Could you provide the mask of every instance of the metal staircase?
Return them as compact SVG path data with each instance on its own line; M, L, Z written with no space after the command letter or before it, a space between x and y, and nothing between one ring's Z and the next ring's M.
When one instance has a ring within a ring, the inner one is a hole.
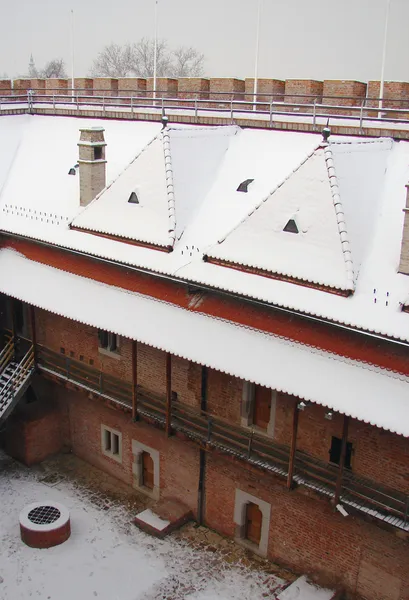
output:
M32 376L34 372L34 347L31 345L28 350L20 361L16 361L14 337L10 337L5 347L0 353L0 425L4 422L15 407L29 385Z

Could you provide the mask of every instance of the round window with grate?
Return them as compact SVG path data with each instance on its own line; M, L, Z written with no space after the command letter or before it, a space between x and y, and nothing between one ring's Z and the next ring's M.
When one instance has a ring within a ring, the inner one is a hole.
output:
M53 523L59 519L62 513L56 507L43 505L45 506L38 506L34 508L29 512L27 516L30 521L38 525L42 525L49 524Z

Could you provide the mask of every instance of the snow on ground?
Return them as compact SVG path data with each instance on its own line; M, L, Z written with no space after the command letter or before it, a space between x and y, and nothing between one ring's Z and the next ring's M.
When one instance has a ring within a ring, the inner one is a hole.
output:
M131 515L123 507L115 505L106 510L93 505L87 492L64 480L52 487L42 483L38 472L18 466L4 455L0 455L0 501L2 509L0 513L0 599L5 600L25 600L32 598L43 600L94 600L217 600L257 600L267 596L273 598L283 587L283 581L262 571L254 571L240 564L230 565L216 552L194 550L186 544L170 538L161 541L148 536L131 524ZM70 539L62 545L49 549L33 549L24 545L19 535L19 513L28 503L49 500L60 502L70 510L72 533Z

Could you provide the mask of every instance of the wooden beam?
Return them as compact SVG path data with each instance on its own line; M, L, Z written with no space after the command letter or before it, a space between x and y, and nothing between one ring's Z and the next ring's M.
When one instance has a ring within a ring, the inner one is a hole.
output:
M343 476L345 465L346 452L347 448L347 443L349 424L349 417L344 414L343 427L342 440L340 460L335 490L333 501L334 506L338 505L341 492Z
M171 434L171 405L172 395L171 372L171 354L167 352L166 357L166 425L165 427L168 438Z
M296 448L297 442L298 422L299 414L298 403L297 399L294 405L293 416L293 420L292 435L290 452L288 472L287 481L287 488L292 490L293 482L293 478L295 458Z
M137 384L138 380L137 375L137 341L133 339L132 344L132 420L137 422L138 418L137 405Z

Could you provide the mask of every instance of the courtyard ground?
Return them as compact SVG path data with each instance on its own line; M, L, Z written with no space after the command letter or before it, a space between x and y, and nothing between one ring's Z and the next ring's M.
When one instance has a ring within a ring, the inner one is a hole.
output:
M0 599L5 600L24 600L31 598L50 600L213 600L255 600L275 597L295 576L237 546L232 540L228 540L205 528L189 524L163 541L155 539L137 529L132 523L132 516L151 505L152 501L72 455L60 455L34 468L27 468L0 453ZM60 546L42 550L29 548L21 542L19 530L19 512L31 502L48 500L62 503L70 510L72 533L70 539Z

